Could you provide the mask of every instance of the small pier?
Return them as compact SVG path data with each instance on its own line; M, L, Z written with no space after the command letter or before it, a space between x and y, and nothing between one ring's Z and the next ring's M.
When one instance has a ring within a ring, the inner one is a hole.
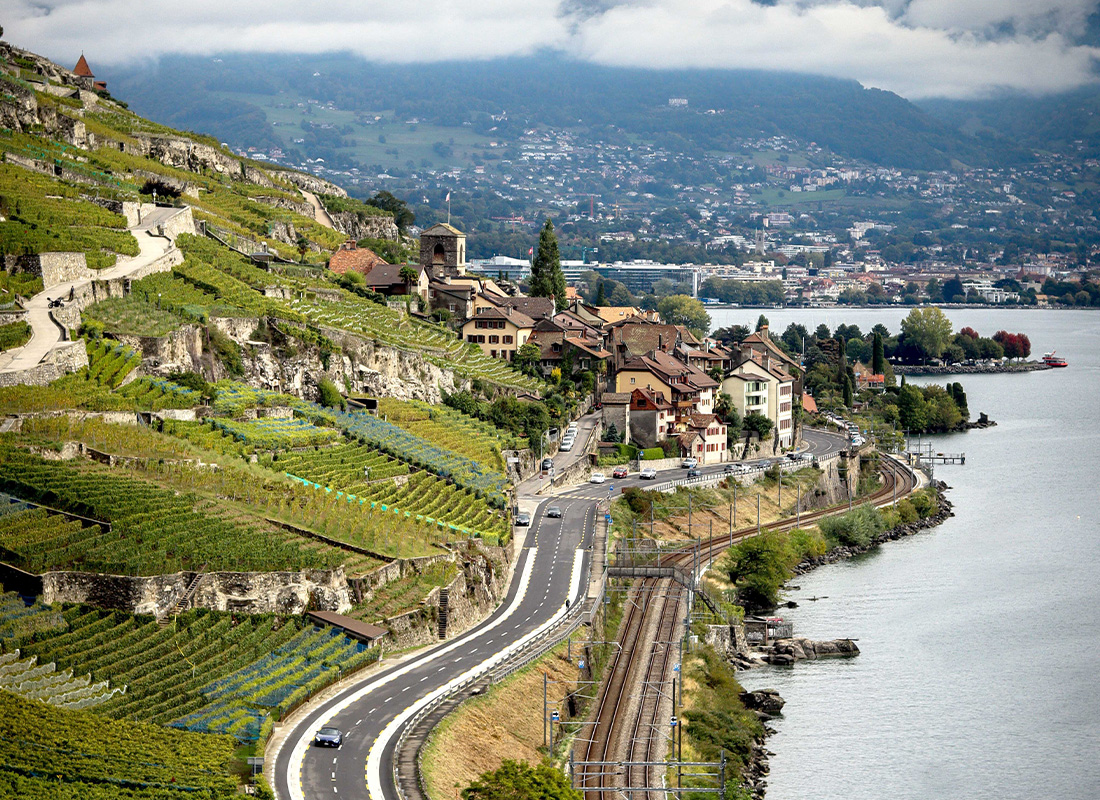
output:
M953 453L935 452L930 447L927 449L907 451L905 454L910 464L918 467L924 464L948 464L965 465L966 458L965 453Z

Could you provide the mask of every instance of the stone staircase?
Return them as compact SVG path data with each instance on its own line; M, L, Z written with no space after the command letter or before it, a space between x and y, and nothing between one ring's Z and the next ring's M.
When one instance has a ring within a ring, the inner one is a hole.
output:
M438 636L440 640L446 640L448 621L449 589L445 587L440 589L439 600L438 627Z
M158 624L162 627L166 626L185 609L205 576L205 571L206 565L204 564L195 574L193 578L184 591L176 600L171 607L167 609L163 615L158 618Z

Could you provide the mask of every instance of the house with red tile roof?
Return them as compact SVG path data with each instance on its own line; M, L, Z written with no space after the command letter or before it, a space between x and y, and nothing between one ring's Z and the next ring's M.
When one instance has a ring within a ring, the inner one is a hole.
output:
M350 271L356 272L365 275L378 264L386 264L386 261L369 248L363 247L359 248L354 240L348 240L337 249L329 258L329 270L342 275Z
M85 88L91 90L95 90L106 91L106 82L102 81L96 81L93 73L89 66L82 52L73 70L74 75L79 79L79 83Z

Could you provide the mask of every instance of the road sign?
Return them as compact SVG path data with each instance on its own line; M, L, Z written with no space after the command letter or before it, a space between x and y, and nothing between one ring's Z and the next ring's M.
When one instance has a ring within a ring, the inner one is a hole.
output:
M607 513L606 515L605 513L605 522L610 523L612 520L611 514Z
M578 663L578 668L583 670L585 667L585 663L583 659L580 659Z

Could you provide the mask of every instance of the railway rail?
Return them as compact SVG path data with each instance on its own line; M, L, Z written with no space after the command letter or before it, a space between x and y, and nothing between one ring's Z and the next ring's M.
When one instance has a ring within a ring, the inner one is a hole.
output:
M620 628L618 652L608 668L596 708L591 738L583 742L574 765L574 785L585 793L585 800L619 800L629 786L632 800L663 800L664 792L640 791L659 787L664 778L659 763L665 759L668 741L659 731L672 726L662 723L663 695L659 688L669 683L672 646L677 637L680 621L687 615L681 605L689 593L671 578L644 578L633 581L627 613ZM757 533L756 525L695 543L661 556L663 564L689 570L702 569L732 545ZM905 465L887 458L879 465L884 485L860 501L880 507L910 494L917 486L916 475ZM785 531L845 511L849 506L848 502L796 515L769 525L767 529ZM644 635L647 630L656 627L653 637ZM623 761L621 767L610 766L608 762ZM660 596L660 605L647 601ZM636 691L640 673L642 693ZM652 615L659 615L654 625Z

